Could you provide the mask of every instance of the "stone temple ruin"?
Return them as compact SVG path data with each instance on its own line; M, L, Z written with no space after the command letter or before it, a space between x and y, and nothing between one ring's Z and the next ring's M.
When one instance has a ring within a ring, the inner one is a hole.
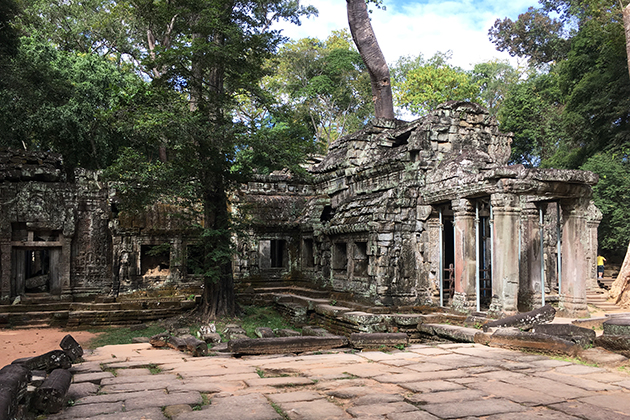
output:
M233 210L249 220L249 232L238 239L238 252L233 261L236 285L243 294L283 288L321 290L345 300L386 307L447 306L466 313L483 310L499 314L538 308L546 301L556 300L561 311L573 317L586 313L586 288L596 285L597 228L602 215L589 199L597 177L589 172L571 170L527 169L520 165L508 166L511 136L500 132L496 121L479 105L450 101L416 122L374 121L360 131L334 142L326 156L306 168L311 176L303 180L286 173L258 176L234 193ZM156 205L144 218L126 219L116 212L111 190L93 173L81 169L67 175L59 155L4 151L0 153L0 297L5 304L17 297L43 293L68 299L174 284L178 286L200 284L190 268L195 255L195 241L168 207Z

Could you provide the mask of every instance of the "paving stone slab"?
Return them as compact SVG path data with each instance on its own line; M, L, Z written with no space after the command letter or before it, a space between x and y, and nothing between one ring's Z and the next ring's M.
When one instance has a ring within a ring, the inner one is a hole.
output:
M617 411L599 406L586 403L575 400L562 403L551 405L550 408L571 415L590 420L630 420L630 416L622 412Z
M595 373L599 373L607 371L602 368L596 367L577 364L569 364L571 365L556 368L555 372L564 374L569 375L585 375Z
M620 390L619 386L606 382L601 382L587 379L582 376L577 377L548 371L546 372L540 372L535 375L537 376L560 382L590 391L605 391Z
M101 415L87 418L86 420L154 420L168 420L159 408L148 408L150 409L137 410L105 415Z
M228 344L228 350L233 353L238 354L268 354L297 353L332 349L345 346L348 342L345 337L335 336L320 337L310 336L298 336L296 337L287 337L265 338L251 339L247 338L231 340Z
M102 379L114 378L113 372L92 372L90 373L82 373L74 374L73 379L73 383L87 382L91 382L95 384L100 384Z
M378 392L373 390L366 386L351 386L332 390L326 392L327 395L338 398L343 399L350 399Z
M279 404L280 407L291 420L321 420L325 419L336 420L343 420L352 418L340 408L334 404L324 399L318 399L320 400L308 401L290 402Z
M395 403L378 404L355 406L348 408L346 411L354 417L373 415L385 415L387 416L392 413L416 411L419 409L413 405L406 402L393 402Z
M295 392L272 394L267 394L266 397L271 401L278 404L283 403L305 401L310 401L320 399L322 398L322 395L316 392L312 391L299 391Z
M311 385L314 383L311 379L303 377L294 377L288 376L290 377L263 378L250 379L244 381L250 387L259 387L266 386L279 387L288 386L307 385Z
M600 366L616 367L624 364L628 362L628 358L620 354L618 354L600 347L596 347L594 348L588 349L580 351L579 356L581 360L591 363L594 363Z
M580 418L560 412L541 407L536 407L524 412L514 413L504 413L490 416L483 418L486 420L582 420Z
M415 404L427 404L450 403L455 403L474 400L480 400L489 396L490 395L479 390L471 389L465 389L463 390L438 392L432 393L424 393L426 394L419 393L406 396L405 400L410 403Z
M518 386L519 382L512 383L498 382L479 381L467 385L467 386L481 391L494 396L529 406L536 406L553 404L565 401L565 398L555 396Z
M179 405L174 405L165 407L163 411L163 414L169 418L172 418L178 415L179 415L193 411L192 407L190 405L184 404L177 404Z
M451 354L451 352L445 349L441 349L436 347L429 347L422 345L422 347L417 347L412 345L405 350L427 356L444 355Z
M102 371L101 367L101 363L96 361L92 362L83 362L78 364L74 364L71 368L69 368L70 372L74 374L80 373L95 372L100 372Z
M114 402L123 401L129 398L134 398L139 397L149 399L158 398L165 394L165 390L155 390L153 391L147 391L137 392L123 393L103 394L87 396L75 401L75 406L83 404L108 403Z
M95 384L91 382L83 382L76 384L71 384L66 395L66 399L75 401L81 398L83 398L91 395L95 395L98 391L99 387Z
M143 382L118 384L108 385L102 386L101 392L105 393L128 392L148 391L150 390L165 389L172 385L176 385L181 383L181 381L176 379L177 380L159 380Z
M282 420L282 416L276 412L267 399L261 394L256 393L239 396L233 396L222 398L213 398L210 405L205 406L199 411L195 411L176 416L173 420L206 420L210 419L233 420Z
M393 383L400 384L408 382L414 382L454 378L466 376L465 372L457 370L445 370L446 371L408 373L375 376L373 379L379 382L386 383Z
M214 381L206 379L201 379L197 378L197 379L188 380L184 380L168 385L166 389L169 393L189 391L194 391L202 393L217 393L223 391L222 385ZM224 383L223 381L220 382Z
M604 408L622 412L630 415L630 393L626 392L617 392L615 393L599 394L578 399L583 402Z
M355 398L351 403L355 406L367 405L380 404L384 404L404 401L404 397L399 394L393 394L375 393Z
M102 414L108 414L122 412L123 410L123 406L122 402L114 402L110 403L101 403L77 405L67 408L56 418L61 419L75 419L73 418L86 419Z
M433 381L429 380L429 381L412 382L406 383L401 383L400 386L414 392L421 393L438 392L445 391L462 390L466 388L459 384L452 382L441 380L437 380Z
M181 392L164 394L159 397L155 397L151 399L141 398L132 398L125 400L125 408L129 410L142 409L150 407L165 407L165 406L182 404L197 405L202 403L202 398L200 393L195 391L191 391L189 392Z
M526 377L515 383L522 387L545 394L566 399L567 400L590 395L589 391L580 388L544 378L538 377Z
M177 375L169 373L160 373L162 374L152 375L126 376L122 376L110 377L102 379L100 383L102 386L109 385L127 384L134 383L172 381L178 380Z
M456 403L455 402L436 404L429 404L422 407L422 409L438 417L445 419L451 419L460 418L464 416L486 416L505 413L518 412L526 411L526 408L520 405L510 401L501 399L492 398L479 401L474 400Z
M387 415L387 420L439 420L439 419L426 411L418 410L419 411L414 411L398 413L392 413Z
M151 371L149 369L145 368L132 368L128 369L118 369L116 372L116 377L120 377L133 376L131 377L146 376L151 375Z

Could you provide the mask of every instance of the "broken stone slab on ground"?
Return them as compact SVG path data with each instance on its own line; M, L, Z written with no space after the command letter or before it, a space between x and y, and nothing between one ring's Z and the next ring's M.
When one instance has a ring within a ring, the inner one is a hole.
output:
M191 335L179 337L170 337L168 341L167 345L172 348L181 351L188 351L195 357L203 356L207 355L208 351L208 347L206 342L196 338Z
M350 343L352 347L360 349L377 349L383 347L392 348L398 346L408 346L408 336L404 333L352 333L350 336Z
M275 335L272 329L268 327L257 327L255 330L255 334L260 338L271 338L275 337Z
M543 324L534 326L531 330L531 332L545 334L561 338L568 341L574 342L584 348L586 348L593 345L596 335L595 331L591 329L579 327L571 324Z
M36 391L32 401L32 407L39 411L51 413L56 413L62 410L66 403L66 395L70 386L72 378L72 374L66 369L56 369L50 373L48 377Z
M322 337L296 336L298 337L282 337L254 339L240 339L228 341L228 350L233 353L238 354L270 354L299 353L312 351L325 350L346 346L348 342L345 337L336 336Z
M514 328L500 328L491 335L488 345L492 347L499 347L520 350L534 350L546 353L559 354L565 354L574 357L579 353L580 347L574 343L563 339L545 334L536 333L521 331Z
M483 325L484 332L487 332L489 328L498 327L511 327L525 329L525 330L530 329L534 326L551 322L555 318L556 310L550 305L546 305L542 307L525 313L520 313L494 321L489 322Z
M298 337L302 335L298 332L290 329L279 329L274 331L277 337Z
M14 364L19 364L24 366L30 370L45 370L47 373L59 368L66 369L72 367L72 362L69 356L62 350L54 350L41 355L29 358L23 358L17 359L11 363Z
M612 317L603 323L604 335L614 335L621 336L625 335L630 336L630 317Z
M610 351L617 353L625 357L630 358L630 335L619 335L603 334L594 340L596 346L598 346Z
M162 333L151 336L150 343L153 347L166 347L171 336L169 333Z
M60 345L61 349L68 355L73 363L78 359L83 356L83 350L81 346L72 336L73 335L68 334L61 340Z
M28 384L31 379L31 374L29 369L21 365L8 365L0 369L0 418L11 418L16 411L19 403L26 393Z
M419 332L427 335L436 336L458 342L464 342L471 343L476 342L475 337L482 332L477 329L446 324L418 324L417 328Z
M332 334L324 328L311 326L304 326L302 329L302 335L305 336L318 336L322 337L330 336L334 335Z
M247 334L245 330L240 326L236 324L227 324L223 331L224 336L229 340L230 340L234 339L236 335L241 335L248 336L245 334Z

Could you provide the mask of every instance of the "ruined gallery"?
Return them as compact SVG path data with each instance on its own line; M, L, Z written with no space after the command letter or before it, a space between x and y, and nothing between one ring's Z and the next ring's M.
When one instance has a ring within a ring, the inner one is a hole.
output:
M586 289L596 282L597 227L602 216L591 200L591 188L598 180L593 173L573 170L527 169L520 165L508 166L511 136L499 131L497 123L482 106L452 101L414 122L373 121L360 131L332 143L326 156L310 163L308 179L300 179L285 173L258 177L243 185L232 197L232 211L248 220L248 230L238 237L233 269L238 290L247 291L290 286L329 291L348 300L383 306L449 306L461 311L507 313L532 309L554 299L561 311L573 317L586 313ZM60 155L4 151L0 153L0 286L2 303L9 303L16 297L43 294L69 299L168 285L190 285L201 281L191 274L190 263L196 252L195 240L165 206L157 205L142 218L123 218L116 210L113 193L95 174L81 169L66 174Z

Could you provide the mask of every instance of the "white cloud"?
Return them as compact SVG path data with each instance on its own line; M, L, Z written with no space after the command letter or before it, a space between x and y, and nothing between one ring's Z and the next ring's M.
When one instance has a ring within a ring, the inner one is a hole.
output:
M453 53L451 63L470 70L476 63L495 58L510 59L509 54L498 52L489 40L487 32L496 20L508 17L514 19L528 7L535 5L535 0L517 0L503 1L499 0L405 1L385 0L386 10L375 10L372 14L372 23L380 46L388 62L393 64L400 56L421 54L427 59L439 51L444 53L450 49ZM309 36L325 39L332 30L347 28L346 3L340 0L314 0L310 3L319 9L319 17L304 19L301 27L284 24L280 26L286 36L296 39Z

